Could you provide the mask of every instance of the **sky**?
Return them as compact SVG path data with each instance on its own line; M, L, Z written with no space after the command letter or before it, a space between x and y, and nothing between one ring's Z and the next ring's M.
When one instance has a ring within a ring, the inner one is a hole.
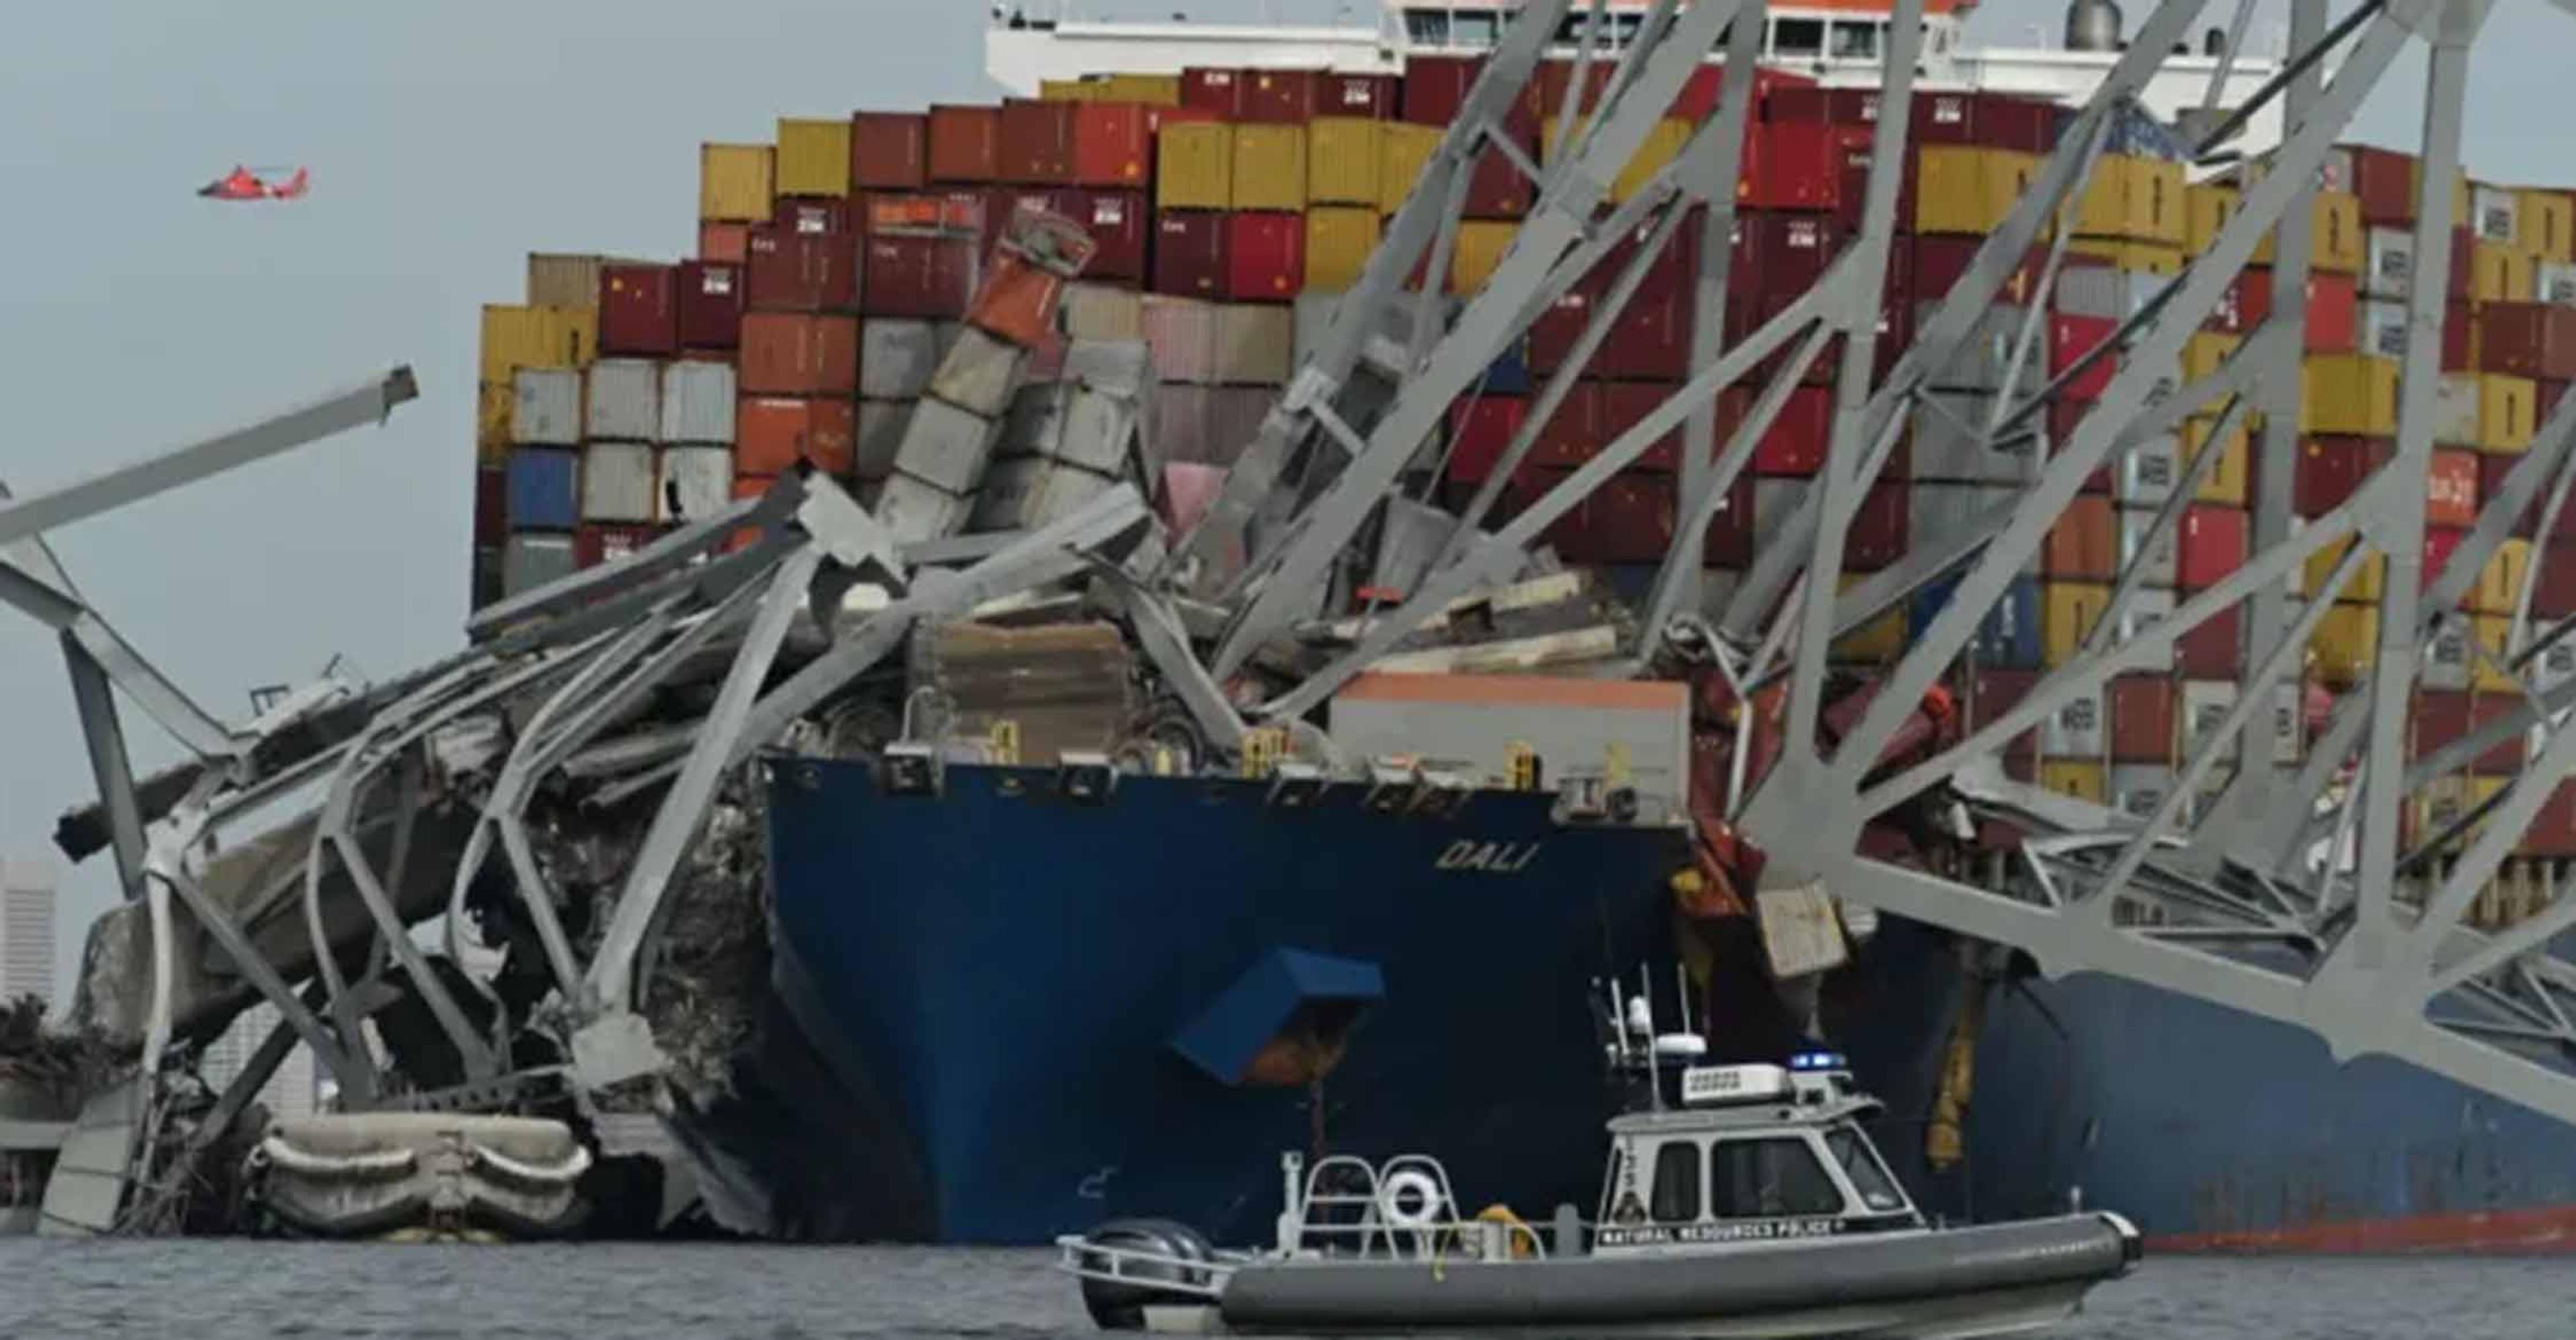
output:
M0 47L0 179L12 184L0 223L0 477L23 496L412 366L423 393L390 420L57 533L56 550L91 602L210 711L240 720L254 686L307 679L339 654L363 677L388 677L456 648L466 608L478 306L519 300L529 250L680 256L692 247L698 143L770 138L776 117L987 98L977 0L737 0L721 6L665 0L453 0L410 6L295 0L231 0L219 5L96 0L29 8ZM0 852L60 863L48 839L57 814L89 797L89 776L57 647L39 626L0 609ZM2576 19L2540 0L2503 0L2473 63L2469 164L2483 178L2576 184L2576 161L2549 109ZM1092 0L1088 15L1308 22L1375 13L1374 0ZM313 195L293 205L219 205L191 192L236 164L311 167ZM88 922L116 896L103 858L67 872L60 945L65 983ZM2358 137L2408 146L2420 135L2420 57L2365 112ZM1991 0L1972 25L1983 41L2018 44L2061 26L2058 0ZM177 749L129 709L138 771L176 761ZM2265 0L2258 33L2287 7Z

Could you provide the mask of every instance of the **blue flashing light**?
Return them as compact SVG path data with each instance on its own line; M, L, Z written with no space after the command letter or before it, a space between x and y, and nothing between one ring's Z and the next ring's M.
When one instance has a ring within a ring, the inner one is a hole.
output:
M1838 1070L1847 1068L1846 1058L1837 1053L1826 1051L1797 1052L1790 1059L1790 1070L1805 1072Z

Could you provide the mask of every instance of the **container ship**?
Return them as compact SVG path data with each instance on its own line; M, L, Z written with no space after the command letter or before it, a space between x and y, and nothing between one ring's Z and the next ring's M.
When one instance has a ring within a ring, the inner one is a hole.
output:
M1442 739L1466 790L1126 770L1077 796L1030 785L1028 769L954 758L927 787L829 755L774 769L767 800L776 1015L742 1110L709 1130L771 1185L778 1222L806 1235L1029 1244L1127 1212L1184 1213L1217 1236L1256 1236L1277 1209L1272 1148L1310 1143L1372 1154L1436 1145L1471 1194L1529 1208L1582 1199L1605 1090L1586 984L1683 959L1714 1048L1754 1057L1815 1039L1846 1049L1909 1130L1888 1141L1930 1203L1966 1217L2082 1200L2123 1210L2169 1245L2360 1249L2548 1243L2576 1213L2576 1138L2555 1123L2392 1063L2334 1067L2307 1037L2122 983L2026 981L2003 956L1925 927L1835 906L1830 967L1786 966L1748 914L1694 881L1692 696L1682 685L1372 673L1330 705L1328 731L1351 749ZM524 302L484 309L473 585L480 605L626 551L800 467L879 488L1004 221L1025 203L1080 223L1097 250L1063 300L1063 339L1142 342L1150 356L1158 508L1185 528L1360 271L1514 8L1390 3L1379 25L1348 29L1085 22L1060 12L997 12L987 40L997 102L781 118L774 143L703 145L696 254L676 261L534 254ZM2576 194L2460 179L2428 566L2437 567L2576 373ZM1966 6L1935 5L1880 347L1902 349L1920 303L1946 292L2115 55L2117 10L2084 4L2062 48L1980 52L1962 40ZM2219 453L2146 580L2157 600L2212 585L2247 554L2250 440L2204 416L2099 477L1987 625L1950 686L1971 727L2071 658L2187 466ZM1734 245L1729 325L1751 327L1810 284L1857 225L1886 15L1866 3L1773 8ZM2391 450L2416 165L2406 154L2355 144L2337 153L2318 204L2296 500L2303 516L2341 503ZM2168 69L2128 118L2079 205L2038 359L2064 372L2211 240L2233 209L2242 175L2187 167L2165 122L2190 113L2225 64L2229 98L2250 94L2278 65L2216 51ZM2128 675L2004 751L2014 777L2146 814L2230 695L2245 651L2232 618L2184 637L2160 672ZM1875 572L1978 515L2023 478L1957 433L2012 376L2009 332L1954 368L1853 526L1846 567ZM1676 247L1502 493L1507 514L1582 464L1688 375L1695 253ZM948 664L957 732L1008 730L1022 755L1143 746L1116 648L1070 638L975 690L979 650L943 639L912 654ZM1677 443L1668 442L1547 534L1585 602L1635 592L1674 538ZM1436 488L1452 498L1485 484L1616 267L1606 265L1541 319L1451 414ZM1824 460L1834 392L1828 371L1798 388L1706 540L1707 589L1724 593ZM2471 595L2476 642L2500 650L2522 574L2539 564L2537 615L2576 613L2576 546L2509 542ZM1444 290L1474 293L1509 250L1530 186L1497 155L1475 180ZM2486 719L2513 689L2462 643L2434 652L2412 718L2426 750ZM2479 907L2483 925L2529 916L2576 847L2575 789L2565 790ZM2330 610L2308 651L2308 686L2350 687L2370 669L2375 607ZM2206 374L2270 311L2268 257L2258 257L2176 373ZM1940 605L1935 593L1844 638L1837 669L1864 683ZM1536 159L1576 91L1571 59L1548 64L1506 127ZM1506 780L1604 771L1628 778L1626 813L1570 821L1560 797ZM1715 65L1685 90L1618 190L1642 183L1714 108ZM2417 808L2426 832L2522 767L2509 745ZM2271 762L2301 759L2310 715L2296 695L2276 717ZM2107 365L2060 388L2056 429L2103 390ZM2237 146L2257 164L2279 122L2257 116ZM2028 302L2037 254L2009 288Z

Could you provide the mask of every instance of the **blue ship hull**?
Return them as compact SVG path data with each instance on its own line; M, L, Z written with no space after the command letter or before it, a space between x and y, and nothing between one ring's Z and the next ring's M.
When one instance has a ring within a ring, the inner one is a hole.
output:
M1052 770L950 767L938 796L888 795L868 764L793 760L774 767L768 795L779 996L833 1081L801 1086L795 1101L876 1153L841 1186L804 1191L833 1203L834 1233L945 1242L1027 1245L1125 1214L1181 1218L1225 1240L1266 1240L1279 1207L1279 1152L1310 1149L1315 1130L1306 1087L1272 1087L1210 1070L1210 1039L1264 1023L1234 1008L1283 952L1375 972L1383 997L1365 1007L1321 1089L1323 1141L1336 1153L1436 1152L1465 1200L1531 1209L1593 1204L1610 1098L1588 992L1595 979L1652 965L1665 1009L1676 960L1668 877L1688 859L1679 831L1558 826L1549 795L1483 791L1451 817L1380 816L1347 784L1302 810L1273 807L1266 783L1127 777L1098 805L1058 795Z

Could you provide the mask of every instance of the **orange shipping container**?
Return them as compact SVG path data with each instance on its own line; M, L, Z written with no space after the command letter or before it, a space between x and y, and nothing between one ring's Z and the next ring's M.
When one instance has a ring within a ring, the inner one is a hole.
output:
M936 182L989 183L999 180L1001 108L992 106L942 105L931 108L928 138L929 177Z
M968 316L969 323L1023 349L1036 349L1045 344L1053 333L1055 315L1061 298L1064 279L1055 273L1032 264L1006 250L997 250Z
M2433 450L2427 485L2426 518L2431 524L2454 527L2472 527L2477 520L2480 471L2478 455L2472 451L2444 448Z
M701 221L696 258L703 261L742 265L747 259L750 224L713 221Z
M737 386L745 393L767 395L855 395L859 355L858 322L855 317L776 312L747 312L741 328Z
M1148 108L1140 104L1120 102L1093 102L1077 105L1074 118L1073 182L1085 187L1133 187L1145 185L1152 176L1153 130Z
M779 476L795 468L799 461L810 461L820 470L844 476L855 467L855 406L847 399L752 396L739 402L736 429L737 488L743 483L743 474Z

